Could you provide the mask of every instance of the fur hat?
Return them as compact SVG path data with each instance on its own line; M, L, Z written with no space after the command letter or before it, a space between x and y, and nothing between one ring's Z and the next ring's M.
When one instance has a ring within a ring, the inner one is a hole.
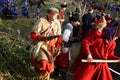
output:
M47 13L58 14L59 12L60 11L56 8L54 7L50 7L47 9Z

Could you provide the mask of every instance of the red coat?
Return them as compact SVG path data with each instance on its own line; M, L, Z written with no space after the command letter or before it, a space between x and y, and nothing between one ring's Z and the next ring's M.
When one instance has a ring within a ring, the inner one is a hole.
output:
M65 12L62 8L59 10L60 14L60 20L63 21L64 21L65 17Z
M81 59L87 59L87 57L91 52L91 54L94 60L95 59L113 59L111 60L116 59L120 59L119 57L114 56L114 50L116 46L116 45L115 41L111 41L110 43L106 43L104 36L102 33L98 32L98 30L94 30L92 31L92 35L89 35L91 36L85 38L82 42L81 49L76 59L71 68L74 73L73 75L73 79L76 80L112 80L112 76L109 70L108 65L107 63L83 63L82 64Z

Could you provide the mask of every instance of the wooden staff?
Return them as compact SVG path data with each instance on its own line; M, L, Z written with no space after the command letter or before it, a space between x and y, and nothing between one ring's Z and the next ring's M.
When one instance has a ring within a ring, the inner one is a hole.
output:
M120 62L120 60L94 60L91 62L96 63L104 62L109 63L115 63ZM88 62L88 60L84 59L80 60L83 62Z

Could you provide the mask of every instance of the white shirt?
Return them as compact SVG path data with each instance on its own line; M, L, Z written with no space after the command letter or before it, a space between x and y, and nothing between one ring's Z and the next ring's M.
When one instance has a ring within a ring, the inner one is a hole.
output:
M63 41L68 42L70 38L70 36L72 32L70 29L64 29L62 36L63 40ZM68 23L69 27L72 27L73 28L72 24Z

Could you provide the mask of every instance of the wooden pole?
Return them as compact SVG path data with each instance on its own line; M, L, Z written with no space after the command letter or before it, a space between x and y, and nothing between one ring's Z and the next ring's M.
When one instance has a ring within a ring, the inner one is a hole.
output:
M120 60L94 60L91 62L96 63L104 62L103 63L105 62L108 63L115 63L120 62ZM80 60L83 62L88 62L88 60L84 59Z

